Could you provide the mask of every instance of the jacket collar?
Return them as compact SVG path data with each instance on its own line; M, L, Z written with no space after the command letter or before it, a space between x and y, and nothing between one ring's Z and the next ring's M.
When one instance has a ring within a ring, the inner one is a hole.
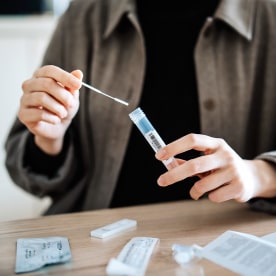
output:
M221 20L225 22L247 39L250 40L252 39L253 33L254 20L256 8L256 0L221 0L221 1L215 13L214 17ZM109 3L109 9L107 15L107 23L104 34L105 38L109 36L119 23L122 16L126 13L131 12L135 12L136 9L135 0L107 0Z
M219 19L225 22L229 25L248 40L251 40L253 35L254 20L255 16L256 6L256 0L222 0L219 5L215 13L214 17Z
M135 0L115 0L117 1L112 0L108 0L109 4L108 6L109 8L107 12L107 24L104 33L104 38L107 38L113 31L119 23L123 15L129 12L135 12L136 8Z

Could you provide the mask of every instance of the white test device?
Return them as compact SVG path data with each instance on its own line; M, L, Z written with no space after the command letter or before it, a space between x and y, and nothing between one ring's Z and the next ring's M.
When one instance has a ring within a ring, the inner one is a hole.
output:
M123 219L110 224L109 224L99 228L95 229L90 232L91 237L102 238L100 239L106 238L125 231L130 229L136 227L137 223L137 221L135 220L127 219Z
M150 258L155 248L159 242L159 238L145 237L134 237L126 244L119 254L117 258L112 258L109 262L106 268L107 275L116 275L141 276L145 275L148 264L149 264Z

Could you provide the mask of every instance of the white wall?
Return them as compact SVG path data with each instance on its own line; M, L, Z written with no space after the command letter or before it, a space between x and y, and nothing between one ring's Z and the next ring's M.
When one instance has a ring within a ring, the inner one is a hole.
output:
M50 200L47 198L40 200L28 194L13 184L7 173L6 169L4 165L5 159L4 143L9 130L16 115L21 94L21 85L24 80L30 77L35 69L39 66L44 52L57 21L56 17L49 15L42 16L0 17L0 91L1 95L0 106L0 221L7 220L11 220L39 216L44 209L50 204Z

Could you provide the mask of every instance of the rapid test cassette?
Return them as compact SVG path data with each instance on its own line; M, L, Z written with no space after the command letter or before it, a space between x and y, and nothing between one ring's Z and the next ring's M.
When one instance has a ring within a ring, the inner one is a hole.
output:
M99 228L95 229L90 232L91 237L101 238L101 239L109 237L124 231L128 230L137 226L137 222L136 220L128 219L123 219L110 224L109 224Z
M106 270L107 275L120 275L137 276L141 276L145 275L149 262L154 250L159 242L159 238L145 237L134 237L125 245L119 254L117 258L112 258L107 265Z

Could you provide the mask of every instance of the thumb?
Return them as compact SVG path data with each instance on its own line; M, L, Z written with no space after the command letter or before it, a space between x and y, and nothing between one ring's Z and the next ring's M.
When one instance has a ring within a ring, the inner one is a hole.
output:
M75 70L70 73L79 79L82 80L83 76L83 74L81 70Z

